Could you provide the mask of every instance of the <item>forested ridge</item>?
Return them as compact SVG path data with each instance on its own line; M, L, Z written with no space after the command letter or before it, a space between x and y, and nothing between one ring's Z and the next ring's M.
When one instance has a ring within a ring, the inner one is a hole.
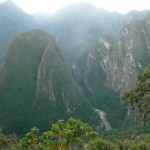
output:
M78 149L85 150L150 150L150 141L149 128L147 128L147 133L145 134L139 132L135 133L129 130L129 134L126 130L125 135L123 132L119 132L119 129L115 134L115 131L111 131L115 136L106 137L109 135L104 135L102 140L102 133L95 132L92 127L90 127L87 123L83 123L82 121L74 119L75 118L69 118L66 124L63 120L58 120L56 123L51 125L51 130L41 133L37 127L34 127L27 133L23 137L19 139L14 135L3 135L1 130L0 137L0 148L3 150L11 149L12 150L32 150L36 149L41 150L71 150L71 149L78 150ZM150 66L148 66L146 70L142 73L137 76L137 83L135 88L125 92L122 97L122 98L128 106L132 108L133 111L139 111L139 116L144 124L149 124L150 104L149 106L150 82Z

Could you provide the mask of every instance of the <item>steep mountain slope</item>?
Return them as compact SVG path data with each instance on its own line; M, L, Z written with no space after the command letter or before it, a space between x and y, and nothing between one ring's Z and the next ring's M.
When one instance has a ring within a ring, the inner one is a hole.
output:
M130 88L134 86L135 80L135 74L140 73L138 72L143 71L144 68L149 65L150 61L150 30L149 32L150 26L150 18L147 18L142 20L136 21L132 23L127 26L120 32L116 38L109 35L108 34L100 37L98 39L93 45L88 52L81 56L76 62L73 66L74 74L77 78L81 75L80 74L84 73L97 65L101 68L103 73L105 73L107 81L107 84L114 89L114 90L122 93L125 90Z
M14 3L10 0L7 1L0 4L0 38L0 62L1 62L3 58L4 60L4 56L7 48L12 39L17 33L31 29L36 28L36 24L32 17L24 12Z
M49 17L49 19L41 24L41 28L45 30L46 31L51 33L58 44L62 49L64 54L69 61L70 62L74 61L76 57L78 57L81 53L86 51L92 44L97 38L105 33L108 33L116 35L123 27L135 20L143 18L150 16L150 11L132 11L124 15L115 12L111 12L107 11L106 10L101 8L97 8L92 5L88 3L83 3L79 2L81 3L76 3L61 9L57 12Z
M118 29L118 27L122 19L123 19L121 14L115 13L111 13L101 8L99 9L88 3L84 3L80 2L81 3L76 3L69 6L61 9L53 15L51 15L47 21L42 24L45 26L42 26L45 31L50 32L53 36L54 38L62 49L67 59L71 62L78 56L88 48L90 44L91 44L102 34L106 32L116 33ZM120 20L119 22L117 21Z
M107 76L107 75L104 71L104 70L102 63L104 58L105 60L105 57L110 55L112 50L112 46L114 41L114 37L109 35L104 35L103 38L108 40L109 44L107 45L106 41L102 42L99 40L96 41L89 51L85 53L80 57L76 60L75 64L73 64L72 68L72 72L75 78L80 85L84 89L86 94L89 98L93 107L102 110L106 112L108 120L113 128L117 128L122 126L122 122L124 121L126 112L125 109L120 102L119 97L119 93L114 91L108 83ZM105 42L105 46L104 43L104 42Z
M65 119L71 116L82 119L88 121L92 113L92 110L82 90L75 82L67 68L66 63L59 49L52 38L48 33L43 32L39 30L33 30L17 36L12 42L9 48L3 65L0 71L0 126L4 125L7 132L10 133L10 132L21 133L27 132L31 127L36 126L40 127L41 129L45 129L49 128L50 124L59 119Z
M147 19L136 21L125 27L120 33L117 38L115 43L113 45L113 49L111 55L103 59L103 68L106 74L107 74L107 78L109 81L114 90L118 91L121 93L126 90L133 87L135 84L135 75L141 71L143 71L147 65L148 66L150 63L150 18L147 18Z
M116 38L110 35L104 35L98 38L98 39L93 45L88 52L87 52L78 59L76 61L72 68L73 75L80 85L83 87L94 106L97 106L97 108L105 110L107 114L112 116L112 113L107 111L110 110L116 114L118 110L118 114L125 118L123 109L121 105L119 105L119 94L130 88L134 87L135 83L135 77L137 73L144 70L144 68L150 64L150 18L140 20L132 23L127 26L120 32ZM117 110L114 109L117 108Z

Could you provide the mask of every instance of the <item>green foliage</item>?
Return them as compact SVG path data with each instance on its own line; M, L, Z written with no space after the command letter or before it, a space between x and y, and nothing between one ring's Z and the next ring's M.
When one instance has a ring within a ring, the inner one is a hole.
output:
M131 137L133 137L134 135L134 137L147 134L148 133L150 133L150 129L149 126L144 126L140 124L134 123L135 124L126 125L126 122L123 127L118 129L117 127L117 129L113 129L110 131L100 131L99 133L101 138L111 142L114 143L119 143L117 142L121 140L124 141L124 139L131 139Z
M3 150L72 150L70 149L77 150L149 150L150 148L150 135L136 135L128 136L128 138L123 137L123 136L119 138L114 137L114 141L113 143L107 140L105 140L99 137L97 133L93 131L93 129L87 124L73 118L70 118L65 124L63 120L60 120L55 123L57 124L53 124L50 131L44 132L40 134L38 129L37 127L33 127L30 131L30 132L25 135L25 137L21 138L19 143L18 138L14 135L7 135L0 134L0 149Z
M39 135L39 131L36 127L32 128L30 132L26 134L26 136L20 140L20 142L23 148L34 147L34 148L36 147L40 149L45 149L48 147L53 147L62 149L63 146L65 150L68 147L74 147L83 148L85 141L92 139L97 136L97 133L93 131L91 127L87 124L75 119L71 118L70 118L66 124L61 120L57 121L57 123L52 125L51 130L43 133L40 137Z
M119 150L149 150L150 148L150 136L148 135L149 136L145 135L146 136L141 135L139 136L133 136L129 139L125 139L121 140L118 141L118 146Z
M17 135L6 135L8 136L1 134L0 135L0 150L18 150L19 148L19 146L18 141L19 141L17 137L15 136Z
M88 146L87 144L87 149L90 150L112 150L116 147L114 146L110 143L109 142L104 140L100 138L96 138L96 139L89 141Z
M130 90L125 92L123 96L122 97L121 96L122 100L124 100L125 104L126 104L133 110L138 111L141 119L143 123L146 123L150 121L150 66L148 66L146 70L142 73L138 75L137 76L137 82L136 87Z

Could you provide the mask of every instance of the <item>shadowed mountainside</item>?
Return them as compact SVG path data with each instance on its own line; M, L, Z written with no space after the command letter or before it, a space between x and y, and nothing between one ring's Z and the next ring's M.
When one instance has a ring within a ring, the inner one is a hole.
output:
M71 116L82 119L87 121L90 119L90 115L93 111L82 90L76 83L68 70L68 68L61 52L52 38L48 33L43 32L39 30L34 30L19 35L14 39L10 45L3 65L0 71L0 112L0 126L4 125L8 133L12 132L19 133L23 133L33 126L37 126L43 129L48 128L49 124L59 119L65 119Z

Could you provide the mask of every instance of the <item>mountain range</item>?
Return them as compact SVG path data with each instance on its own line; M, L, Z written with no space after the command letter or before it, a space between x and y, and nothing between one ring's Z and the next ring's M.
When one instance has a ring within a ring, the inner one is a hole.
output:
M129 112L120 99L120 95L125 91L135 86L136 80L136 74L142 72L150 63L150 11L132 11L124 15L114 12L109 12L101 8L96 8L90 4L86 3L77 3L61 9L51 15L39 13L32 16L24 12L15 4L10 0L0 4L0 33L0 59L1 63L0 74L0 126L5 126L5 132L10 133L14 132L20 134L27 132L31 127L36 126L43 130L48 129L51 123L54 123L57 119L62 119L66 120L70 117L75 117L91 124L103 130L106 128L101 116L97 112L107 117L112 129L122 128L132 123L135 117L130 117Z
M141 19L150 16L150 11L142 11L140 12L136 11L132 11L124 15L116 12L110 12L102 8L97 8L92 5L89 3L78 2L80 3L73 4L67 7L63 8L59 10L53 15L49 16L49 18L43 22L43 26L42 24L41 27L44 31L49 32L50 32L58 44L62 49L64 55L71 64L78 56L79 56L89 48L95 41L100 36L106 33L109 33L115 35L119 33L121 29L130 23L135 20Z
M132 11L124 15L116 12L110 12L102 8L97 8L92 5L88 3L79 2L66 7L62 8L55 13L50 15L46 13L42 12L31 15L27 14L20 9L13 1L7 1L0 4L0 20L4 20L0 22L0 30L1 34L0 39L1 40L0 47L0 61L4 60L5 52L13 37L18 34L18 33L37 28L45 31L50 33L53 37L59 46L62 50L65 57L69 63L73 63L75 59L88 49L95 41L100 36L106 33L110 33L114 35L118 34L118 33L122 28L130 23L135 20L141 19L150 16L150 11L142 10L144 11Z

